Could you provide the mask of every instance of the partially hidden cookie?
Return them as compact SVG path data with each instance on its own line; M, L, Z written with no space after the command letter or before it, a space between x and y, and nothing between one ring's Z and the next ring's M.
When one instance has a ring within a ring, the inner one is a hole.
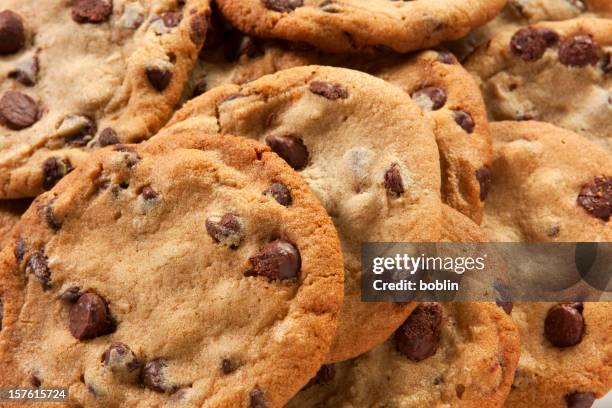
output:
M539 120L572 130L587 137L612 152L612 136L609 125L612 121L612 19L582 18L554 23L541 23L516 29L512 28L495 35L491 41L482 47L467 61L466 68L479 78L490 120Z
M612 311L612 302L589 303L528 303L518 302L511 313L520 333L521 343L521 356L510 393L504 407L511 408L546 407L555 408L589 408L595 400L602 397L612 388L612 325L610 318Z
M220 86L187 103L171 120L172 125L196 132L229 133L256 139L266 143L300 173L331 216L338 230L342 244L345 264L345 298L339 322L338 333L327 361L341 361L362 353L381 343L403 322L414 306L411 302L405 304L361 302L360 274L361 270L361 247L363 242L438 241L441 216L440 185L440 168L435 138L426 117L404 92L382 80L360 72L339 68L308 66L281 71L241 86L233 85ZM277 196L281 204L288 205L292 198L278 189L269 191L268 195Z
M301 178L265 146L250 140L228 136L211 136L166 128L164 141L102 148L50 191L40 195L16 227L16 238L0 255L0 293L4 310L0 341L0 387L68 388L70 406L97 407L281 407L314 375L329 351L343 295L342 258L338 238L331 220ZM280 197L291 197L291 203L281 203Z
M462 302L458 303L424 303L419 305L389 340L358 358L333 365L323 366L307 387L291 400L287 408L316 407L357 407L361 408L398 407L406 408L435 407L500 407L509 393L520 352L518 331L511 318L494 304Z
M490 124L494 151L490 190L482 226L490 239L499 242L604 242L612 240L612 159L609 153L575 133L544 123L531 121L517 122L507 121Z
M93 149L111 144L137 142L149 138L168 120L186 82L205 37L210 11L209 0L145 2L122 0L50 0L32 1L6 0L0 6L0 124L0 198L32 197L50 188L62 177L87 159Z
M10 232L13 227L19 220L21 216L27 209L31 202L30 200L25 199L21 200L4 200L0 201L0 251L3 246L9 242L10 238Z
M355 52L386 48L402 53L434 46L445 40L457 39L468 33L470 29L482 25L493 18L503 7L507 0L465 0L411 1L370 0L366 2L357 0L218 0L218 4L221 11L235 26L244 32L262 37L282 39L310 44L328 52Z
M488 187L484 176L490 169L491 145L485 107L478 86L465 69L448 52L426 51L411 57L381 57L376 59L341 56L325 54L311 50L295 50L282 43L266 41L240 35L232 49L205 50L193 74L190 87L196 94L226 83L242 84L283 69L313 64L341 66L362 71L381 78L407 92L431 121L436 137L441 163L443 201L480 224L483 210ZM234 32L228 31L230 37L239 35Z

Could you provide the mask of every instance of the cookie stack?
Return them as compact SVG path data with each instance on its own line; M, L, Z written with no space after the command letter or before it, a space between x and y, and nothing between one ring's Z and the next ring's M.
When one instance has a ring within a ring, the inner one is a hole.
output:
M337 0L0 0L0 387L24 389L67 388L69 407L348 407L356 408L451 407L588 407L612 389L612 303L422 303L361 302L361 247L363 242L612 242L612 4L606 0L443 0L439 1ZM0 408L27 403L0 400Z

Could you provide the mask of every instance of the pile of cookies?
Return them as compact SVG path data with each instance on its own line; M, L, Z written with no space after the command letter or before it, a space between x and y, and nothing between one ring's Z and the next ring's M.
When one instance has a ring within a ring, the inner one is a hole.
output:
M608 0L49 0L0 0L0 387L27 389L67 388L68 401L52 406L89 407L403 408L408 407L589 407L612 388L612 303L419 303L361 302L361 245L365 242L612 242L612 3ZM46 402L1 402L0 406L47 406Z

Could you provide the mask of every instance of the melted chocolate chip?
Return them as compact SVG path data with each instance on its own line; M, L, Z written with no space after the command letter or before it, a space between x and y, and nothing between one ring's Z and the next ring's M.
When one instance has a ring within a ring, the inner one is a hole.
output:
M168 86L172 80L173 74L170 70L164 68L156 67L146 67L146 75L150 84L151 84L153 88L160 92L164 91Z
M492 180L492 173L488 166L482 166L477 170L475 174L480 186L480 195L479 197L481 201L485 201L488 195L490 188Z
M45 190L49 190L60 180L68 173L73 169L71 164L68 159L58 159L54 157L46 159L43 163L42 167L43 177L43 187Z
M278 182L275 182L262 193L267 196L271 196L280 204L288 208L292 203L292 197L291 192L286 185Z
M103 147L111 145L118 144L119 142L118 136L115 130L109 127L107 127L101 131L99 136L98 138L98 142L101 147Z
M47 258L42 251L37 251L33 253L28 261L26 268L26 273L30 273L34 275L43 285L43 287L48 288L50 287L51 277L51 272L48 266Z
M434 111L439 109L443 107L447 100L447 96L445 91L438 87L430 86L428 87L424 87L412 94L412 98L422 110L427 111Z
M303 169L308 163L309 155L308 150L301 139L292 135L270 135L265 138L266 144L276 153L288 163L294 169L299 170Z
M330 383L335 378L336 372L334 364L325 364L322 365L313 379L311 379L308 385L324 385Z
M93 293L85 293L79 297L78 301L71 307L69 318L69 328L72 335L79 340L91 339L111 333L115 330L115 325L104 299Z
M573 346L581 342L584 331L584 321L580 304L559 304L552 307L548 312L545 321L544 333L546 338L554 345L558 347L566 347Z
M49 228L55 231L59 230L62 226L62 222L56 218L53 208L53 202L52 202L41 205L39 208L39 214L44 220Z
M229 374L233 372L238 368L238 364L234 359L228 358L223 358L221 364L221 369L224 374Z
M334 84L322 81L312 81L309 86L310 91L315 94L322 96L330 100L345 99L349 96L347 90L338 84Z
M14 254L17 261L20 262L24 259L25 254L26 250L26 246L25 241L20 236L16 241L14 250Z
M297 8L303 6L303 0L262 0L264 6L268 9L279 12L289 12L293 11Z
M183 17L181 12L180 11L178 12L165 12L161 14L161 18L163 22L166 27L171 28L175 27L179 25Z
M391 196L397 197L405 192L402 178L400 168L398 164L392 164L390 168L385 172L384 179L384 185L387 191Z
M291 280L296 279L300 276L301 262L301 258L299 250L291 243L287 241L279 239L268 243L263 246L258 253L248 259L252 267L251 271L246 274L249 276L264 276L271 280Z
M586 184L582 187L577 199L578 204L594 217L598 218L604 221L609 221L612 214L612 177L608 176L597 176L593 181Z
M573 392L565 395L565 400L567 408L590 408L594 404L595 398L594 394L591 392Z
M25 36L23 23L21 17L11 10L5 10L0 13L0 54L4 55L16 53L21 50L25 43Z
M149 362L144 366L142 374L143 382L146 387L158 392L166 392L170 393L176 390L176 386L169 383L166 378L164 372L168 364L164 359L156 359Z
M401 327L395 333L395 339L397 350L413 361L421 361L435 354L439 344L440 328L442 321L443 312L441 306L437 304L424 304L418 306L411 314Z
M456 60L454 56L454 55L448 52L443 51L439 51L438 53L437 60L442 63L449 65L455 64Z
M208 234L216 241L233 248L238 247L243 237L243 230L242 223L236 215L229 213L227 213L222 216L212 216L207 218L205 224Z
M73 0L72 5L72 19L78 23L101 23L107 21L112 13L113 7L112 0Z
M36 388L40 387L42 385L42 381L41 380L38 376L37 374L31 374L29 379L32 386Z
M558 41L558 35L553 31L548 29L528 27L526 28L522 28L515 33L512 38L510 44L511 50L518 56L525 61L531 62L540 59L544 54L547 48Z
M78 301L82 294L80 290L80 287L76 286L73 286L68 288L63 292L59 295L59 298L64 301L71 303L74 303Z
M23 93L15 91L6 91L0 100L0 123L9 128L15 130L20 130L29 127L39 120L39 109L37 103L29 96Z
M144 200L148 201L152 201L158 198L159 194L151 187L149 186L145 186L147 187L144 187L141 193L142 196Z
M251 390L249 394L249 407L252 408L267 408L267 405L265 397L263 391L258 388L254 388L256 389Z
M198 14L191 19L190 26L191 31L190 33L190 37L193 43L197 44L201 44L205 41L206 35L208 28L208 24L206 16L202 14Z
M90 118L84 115L69 115L62 120L57 129L56 135L63 137L67 144L72 146L81 147L85 146L93 137L97 130L97 127L94 121Z
M131 374L135 376L139 374L141 365L136 356L126 344L119 342L113 342L104 352L102 356L102 361L105 367L111 370L112 372L120 374Z
M453 116L454 120L466 133L470 134L474 131L475 125L472 116L468 112L461 110L453 110Z
M591 35L577 35L563 41L560 46L559 51L559 61L564 65L572 67L584 67L588 65L594 65L600 60L600 48Z
M19 61L13 69L8 73L8 77L17 81L26 86L32 86L36 83L37 77L39 70L39 60L36 55L32 55L25 58Z

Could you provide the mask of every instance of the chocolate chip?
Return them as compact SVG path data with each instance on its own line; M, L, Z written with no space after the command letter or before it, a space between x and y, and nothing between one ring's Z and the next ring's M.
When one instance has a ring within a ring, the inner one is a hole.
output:
M144 200L149 201L151 201L157 199L159 195L153 188L149 186L145 186L142 190L141 194Z
M39 58L35 55L31 55L24 58L17 62L16 66L8 73L8 77L17 81L26 86L33 86L36 82L37 77L39 69Z
M428 86L420 89L412 94L412 98L420 108L424 111L434 111L439 109L443 107L447 100L447 96L445 91L441 88L432 86Z
M133 377L134 380L139 374L141 364L134 353L126 344L119 342L113 342L104 352L102 356L102 361L105 367L115 374L126 374Z
M25 45L25 36L23 23L21 17L11 10L3 10L0 14L0 54L4 55L17 53Z
M20 130L29 127L39 120L39 109L37 103L29 96L20 92L14 91L6 91L0 100L0 122L5 126L14 130Z
M264 6L268 9L279 12L289 12L293 11L297 8L303 6L303 0L262 0Z
M99 136L98 138L98 142L101 147L112 145L119 143L118 135L117 134L115 130L109 127L107 127L101 131Z
M229 32L225 35L224 50L224 57L229 62L236 62L243 54L250 58L254 58L258 56L263 55L263 51L255 39L240 32L234 30Z
M511 39L510 44L511 50L518 56L525 61L531 62L540 59L544 54L547 48L558 41L558 35L553 31L549 29L526 27L518 30Z
M292 197L291 192L286 185L276 182L269 186L263 193L263 194L267 196L271 196L280 204L288 208L292 203Z
M192 42L199 45L202 44L205 39L208 28L208 24L206 16L202 14L199 14L191 18L190 26L191 30L190 35Z
M334 364L323 364L320 368L314 378L310 380L309 385L324 385L330 383L335 378L336 372Z
M179 25L182 19L182 12L178 11L180 12L165 12L161 14L161 18L164 23L165 27L171 28L175 27Z
M490 188L492 180L492 173L488 166L482 166L477 170L475 174L480 186L480 197L479 197L481 201L485 201L488 195Z
M246 276L264 276L271 280L291 280L299 278L301 266L301 258L299 250L291 243L285 240L279 239L266 244L260 249L258 253L248 259L253 269Z
M595 398L594 393L590 392L572 392L574 393L569 393L565 395L565 400L567 408L590 408L594 404Z
M394 334L397 350L413 361L421 361L435 354L439 344L440 328L442 321L443 312L441 306L437 304L421 304L415 309L401 327Z
M602 58L601 64L601 68L604 73L607 74L611 74L612 72L612 52L607 52Z
M50 229L56 231L60 229L62 225L61 221L57 219L54 213L53 206L53 201L48 203L40 205L38 209L40 215L44 220Z
M15 243L14 254L17 261L20 262L22 261L25 255L26 249L26 245L24 240L20 237L18 237Z
M79 286L73 286L68 288L58 296L62 300L70 303L74 303L78 301L82 294Z
M56 132L56 136L64 138L64 139L68 145L79 147L85 146L93 137L97 129L95 122L90 118L84 115L69 115L63 119L57 128Z
M462 110L454 110L453 113L453 117L456 123L466 132L470 134L474 131L475 125L472 116L468 113Z
M0 298L0 331L2 330L3 324L3 313L4 309L3 302L2 298Z
M504 310L506 314L510 315L513 309L513 302L511 301L512 295L510 288L505 282L501 281L495 281L493 285L494 288L499 295L496 299L496 305Z
M164 67L151 66L146 68L146 75L149 81L153 88L160 92L164 91L170 83L173 76L173 72Z
M457 384L455 388L456 394L459 399L461 399L465 391L465 386L462 384Z
M142 375L145 386L157 392L166 392L170 393L176 390L177 387L169 383L165 377L165 369L168 365L166 361L160 358L161 359L156 359L149 362L144 366Z
M439 51L437 56L437 60L442 63L450 65L454 64L456 61L454 55L448 52L443 51Z
M572 67L584 67L588 65L594 65L600 60L600 48L591 35L577 35L563 41L560 46L559 51L559 61L564 65Z
M348 91L338 84L334 84L322 81L312 81L309 86L310 91L315 94L322 96L330 100L342 99L346 99L348 96Z
M78 23L100 23L108 20L113 10L113 5L112 0L73 0L72 5L72 19Z
M31 374L29 379L32 386L36 388L40 387L42 384L42 382L40 378L35 374Z
M384 185L387 191L391 196L397 197L405 192L402 178L400 168L398 164L392 164L390 168L385 172L384 179Z
M228 358L223 358L221 364L221 369L224 374L229 374L233 372L237 369L238 365L238 364L234 359Z
M71 308L69 315L69 328L72 335L79 340L91 339L112 333L115 329L115 325L113 320L110 315L107 305L103 298L96 294L92 293L84 293Z
M263 391L258 388L254 388L256 389L251 390L249 394L249 407L252 408L267 408L267 405L265 397Z
M586 210L590 214L595 217L607 222L612 214L612 177L603 175L595 177L593 181L586 184L582 187L577 199L578 204Z
M60 180L68 173L73 169L71 164L68 159L58 159L53 157L46 159L43 163L42 167L43 177L43 187L45 190L49 190Z
M266 144L276 153L287 162L290 166L296 170L301 170L307 165L309 157L308 151L301 138L291 135L270 135L265 138Z
M544 333L546 338L554 345L558 347L566 347L573 346L581 342L584 331L584 321L580 304L557 304L548 311L545 321Z
M211 216L206 219L205 224L208 234L216 241L233 248L238 247L243 237L243 229L241 220L235 215L230 213L227 213L222 216Z
M42 283L45 288L49 288L51 280L51 272L48 266L47 258L42 251L37 251L33 253L28 261L26 268L26 273L31 273Z

